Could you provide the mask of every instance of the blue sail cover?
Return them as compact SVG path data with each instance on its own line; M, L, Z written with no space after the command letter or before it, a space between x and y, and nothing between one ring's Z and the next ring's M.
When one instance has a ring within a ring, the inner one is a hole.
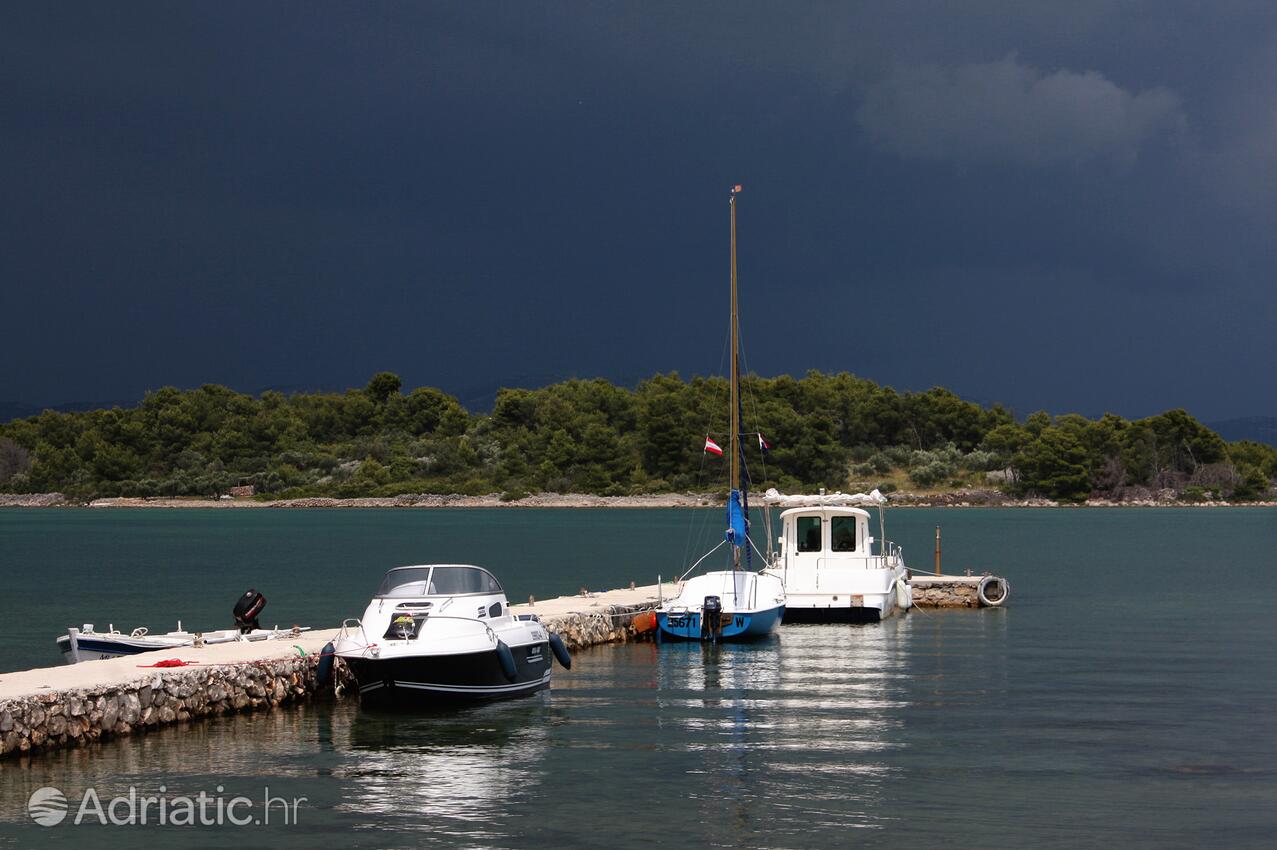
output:
M725 539L730 543L736 546L746 546L748 522L742 503L740 491L734 489L730 491L728 502L728 527L725 533Z

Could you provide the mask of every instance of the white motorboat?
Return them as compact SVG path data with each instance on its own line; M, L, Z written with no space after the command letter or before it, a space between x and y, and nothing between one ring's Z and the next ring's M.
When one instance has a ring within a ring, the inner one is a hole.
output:
M912 607L912 589L901 549L885 539L884 496L877 490L867 494L782 495L772 488L763 496L766 506L781 508L779 550L773 550L763 574L778 578L785 586L787 622L876 622ZM870 533L870 514L865 507L877 507L880 534L877 540Z
M177 630L161 634L150 634L146 627L136 628L126 634L110 626L103 632L97 632L92 624L86 624L79 628L69 628L67 634L56 639L65 661L69 664L138 654L151 651L243 641L260 641L295 637L303 632L308 631L309 627L258 629L242 632L238 629L229 629L201 632L184 631L179 620Z
M105 632L97 632L93 624L85 624L80 628L69 628L67 634L56 639L65 661L70 664L138 654L151 651L243 641L262 641L296 636L303 632L308 631L310 627L299 627L263 629L257 620L266 603L265 596L251 588L237 602L233 611L237 628L199 632L187 632L178 620L177 630L161 634L150 634L147 627L138 627L125 634L110 624Z
M572 662L560 637L547 631L534 614L513 616L501 585L488 570L472 565L441 564L398 567L388 571L360 620L347 620L328 652L344 660L357 680L363 704L403 707L521 697L550 687L552 653L565 669Z

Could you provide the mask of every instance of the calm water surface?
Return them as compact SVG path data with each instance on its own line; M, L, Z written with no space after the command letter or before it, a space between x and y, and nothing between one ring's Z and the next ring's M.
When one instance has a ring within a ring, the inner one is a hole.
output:
M935 524L944 526L946 568L993 569L1010 577L1014 593L1008 610L915 613L880 626L792 626L759 645L718 647L643 644L585 650L547 695L470 710L418 716L368 713L348 701L204 722L95 747L0 763L0 846L408 846L1013 847L1277 847L1277 619L1277 510L896 510L887 530L916 568L928 566ZM58 662L52 638L67 625L83 623L223 626L237 594L254 585L270 598L265 621L325 625L358 613L385 567L400 563L459 560L486 564L503 579L513 600L666 577L722 521L718 511L456 511L0 511L0 671ZM33 826L24 809L32 790L60 787L75 805L89 786L101 796L156 794L162 784L168 793L251 797L302 798L296 822L233 827Z

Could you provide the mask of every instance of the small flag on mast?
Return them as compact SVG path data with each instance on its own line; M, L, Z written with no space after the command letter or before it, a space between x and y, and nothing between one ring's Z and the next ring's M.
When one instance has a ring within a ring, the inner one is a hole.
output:
M708 436L707 436L705 441L704 450L706 453L710 453L719 456L723 456L723 450L719 445Z
M764 452L764 453L769 451L772 446L768 443L760 432L757 436L758 436L759 445L760 451Z

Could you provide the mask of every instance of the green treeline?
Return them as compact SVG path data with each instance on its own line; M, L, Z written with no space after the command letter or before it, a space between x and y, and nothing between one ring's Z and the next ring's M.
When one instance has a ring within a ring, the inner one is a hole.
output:
M214 384L187 391L165 388L149 393L136 408L64 413L51 411L0 426L0 491L61 492L79 500L107 496L218 496L238 485L252 485L263 496L385 496L418 492L519 495L549 491L618 495L722 488L722 461L702 453L706 434L724 444L728 390L725 380L656 375L631 390L600 380L572 380L534 390L502 389L489 416L469 414L454 398L432 387L403 392L398 376L381 372L364 388L337 394L262 394L258 399ZM747 377L743 385L746 456L756 486L796 491L818 487L933 490L992 486L1016 495L1076 501L1090 497L1145 498L1167 487L1188 498L1265 498L1277 473L1277 448L1251 442L1227 443L1180 409L1135 421L1108 414L1098 420L1036 413L1020 424L1002 407L982 408L940 388L906 394L851 375L811 373L800 379ZM754 430L761 430L773 449L761 455Z

